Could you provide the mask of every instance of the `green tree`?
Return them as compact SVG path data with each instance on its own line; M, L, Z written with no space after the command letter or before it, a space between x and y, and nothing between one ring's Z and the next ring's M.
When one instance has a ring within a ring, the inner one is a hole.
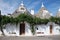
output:
M46 24L50 21L48 19L41 19L41 24Z
M60 24L60 18L54 17L52 17L48 20L51 22L53 22L57 24Z
M25 14L20 14L17 18L19 22L21 22L28 21L26 22L30 23L31 27L32 34L34 32L33 23L34 25L33 18L31 15Z
M8 21L6 16L4 15L5 16L1 16L1 27L0 28L3 35L4 35L3 28L3 24L4 26L7 22Z

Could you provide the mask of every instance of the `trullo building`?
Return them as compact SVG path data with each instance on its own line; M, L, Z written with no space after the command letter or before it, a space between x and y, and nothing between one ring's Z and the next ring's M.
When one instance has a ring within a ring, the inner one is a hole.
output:
M47 19L51 17L51 15L49 14L51 14L45 7L43 3L42 3L41 7L36 15L36 17L43 18L41 19L47 18Z
M27 22L23 22L25 23L22 22L20 23L18 23L17 27L16 24L10 24L10 23L6 25L6 29L4 29L4 33L8 36L22 36L20 35L24 36L22 35L27 36L32 36L32 33L30 28L30 24ZM30 13L25 6L23 2L21 2L20 7L15 10L10 16L14 18L18 16L22 13L29 14L27 15L32 15Z
M22 22L18 23L17 27L16 24L14 24L8 23L5 28L6 29L2 29L4 30L4 34L7 36L33 36L33 33L31 32L31 28L29 27L31 27L29 23L27 22L23 22L25 23ZM60 31L58 30L60 30L60 26L59 25L52 22L48 22L45 26L45 24L37 24L33 26L34 28L35 34L34 35L37 36L41 36L44 35L42 36L47 35L60 35ZM34 10L31 10L31 12L28 11L23 2L21 2L20 7L15 10L10 16L14 18L18 16L22 13L23 13L34 16L35 18L35 16L39 18L44 19L44 18L49 19L51 17L50 13L45 7L43 3L42 3L41 7L38 12L39 13L34 14ZM57 15L59 15L60 11L60 8L59 11Z

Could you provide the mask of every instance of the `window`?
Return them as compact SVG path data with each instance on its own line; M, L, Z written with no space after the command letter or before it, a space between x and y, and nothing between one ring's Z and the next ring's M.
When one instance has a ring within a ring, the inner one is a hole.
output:
M21 10L24 10L24 8L21 8Z
M38 31L38 28L37 29Z

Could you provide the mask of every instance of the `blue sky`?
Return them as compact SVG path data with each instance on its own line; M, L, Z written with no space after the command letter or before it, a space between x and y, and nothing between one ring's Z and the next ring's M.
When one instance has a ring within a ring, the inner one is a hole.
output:
M0 10L2 11L2 15L8 15L6 14L11 13L12 14L20 5L21 1L23 1L27 9L30 11L31 8L32 10L32 7L35 11L35 13L38 13L38 11L41 7L42 2L43 2L46 9L54 15L56 15L57 12L60 7L60 0L0 0Z

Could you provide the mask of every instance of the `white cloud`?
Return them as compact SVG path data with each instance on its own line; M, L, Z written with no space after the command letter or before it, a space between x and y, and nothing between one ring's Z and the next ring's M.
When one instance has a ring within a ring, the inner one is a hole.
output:
M10 3L12 3L11 5L9 2L5 2L2 0L0 0L0 10L2 11L2 15L7 15L9 13L13 13L16 9L18 6L16 5L20 5L17 3L20 3L16 0L17 1L13 0L11 1L14 1ZM33 10L36 6L37 5L42 1L34 1L36 2L32 2L29 6L28 4L27 9L29 9L29 10L33 8ZM20 1L21 1L22 0L20 0Z
M15 3L15 4L11 6L10 4L5 2L2 0L0 0L0 10L2 11L2 15L7 15L8 13L12 13L13 12L15 8L17 3Z

